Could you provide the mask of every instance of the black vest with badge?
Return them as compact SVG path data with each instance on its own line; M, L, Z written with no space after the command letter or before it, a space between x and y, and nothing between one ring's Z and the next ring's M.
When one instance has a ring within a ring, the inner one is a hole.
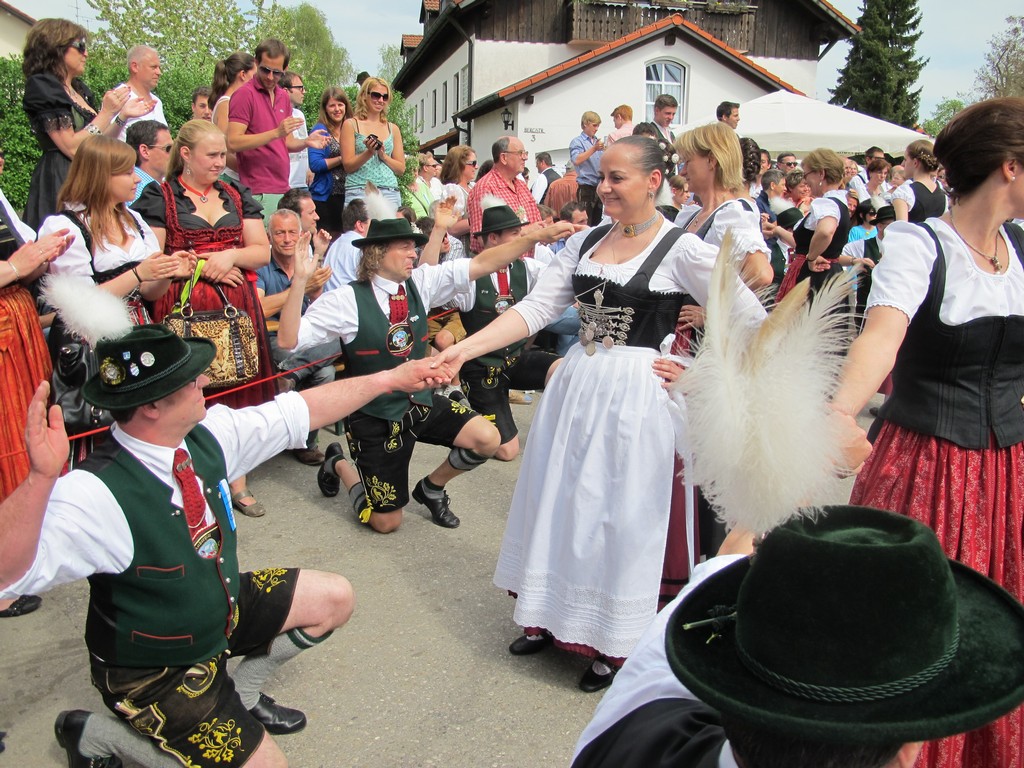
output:
M933 238L937 252L926 297L911 321L892 371L893 391L880 410L878 420L872 429L873 435L882 421L890 421L912 431L942 438L968 449L986 449L992 444L1004 448L1024 441L1024 315L979 317L957 326L946 325L939 319L946 279L946 257L934 232L928 225L922 225ZM1004 226L1020 263L1024 268L1024 232L1013 223Z
M221 447L205 427L197 426L185 439L204 496L217 521L193 541L183 509L171 504L172 489L111 438L79 465L106 485L123 511L132 535L134 554L130 566L120 574L97 573L89 577L91 591L85 634L90 653L107 664L128 667L187 666L222 654L238 620L236 604L239 586L235 525L228 497L222 496L217 484L223 479L226 487L226 465Z
M475 281L476 294L474 308L467 312L460 311L460 316L467 334L475 334L512 306L524 299L528 291L528 271L526 265L520 258L509 266L509 288L510 296L500 296L491 276L486 276ZM477 364L495 367L505 367L508 360L517 356L525 345L526 338L506 347L494 351L476 359Z
M679 227L673 227L657 242L644 262L634 275L624 286L595 275L574 274L572 280L574 292L578 301L581 325L580 338L587 354L594 354L599 343L608 349L621 345L659 349L662 341L667 335L674 333L679 312L686 294L679 292L661 292L650 290L649 283L659 265L684 232ZM581 257L594 247L610 230L613 224L592 229L580 247Z
M357 307L359 327L356 336L348 343L343 343L346 359L346 372L355 377L392 369L407 361L426 358L428 345L427 312L412 279L404 283L408 302L409 314L406 322L393 325L379 307L371 282L359 281L350 283L353 289ZM431 406L432 394L428 389L410 395L399 392L379 396L358 410L364 413L389 421L400 421L409 408L411 402L426 406Z

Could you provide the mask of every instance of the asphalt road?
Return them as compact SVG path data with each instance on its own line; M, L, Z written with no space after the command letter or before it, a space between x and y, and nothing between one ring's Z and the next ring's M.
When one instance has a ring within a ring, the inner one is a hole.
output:
M591 716L601 694L584 694L575 687L585 665L580 658L554 650L528 657L511 657L506 647L520 632L511 620L512 600L491 583L508 507L520 462L490 462L449 485L453 508L463 521L457 530L433 526L425 509L412 502L401 529L385 537L357 524L342 496L328 500L317 491L315 469L298 464L290 455L281 455L250 474L250 487L269 508L266 517L255 519L239 516L240 563L243 569L282 565L341 572L353 582L358 604L351 622L321 646L301 654L264 688L282 704L304 709L310 721L304 732L277 738L292 766L392 768L491 768L568 765L576 739ZM0 620L0 730L8 731L0 765L48 768L67 764L53 736L53 723L59 711L76 708L102 710L100 698L89 682L88 661L83 639L88 586L83 582L48 592L40 610L30 616ZM413 458L412 483L443 460L448 451L422 444ZM515 406L522 433L526 433L536 406ZM324 430L319 437L322 448L335 437Z

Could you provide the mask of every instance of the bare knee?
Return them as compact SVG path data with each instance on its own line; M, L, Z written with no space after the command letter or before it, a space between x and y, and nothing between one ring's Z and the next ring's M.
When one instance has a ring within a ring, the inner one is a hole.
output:
M501 461L512 461L519 455L519 442L518 437L514 437L509 441L500 445L492 458Z
M498 451L501 444L501 438L498 429L489 421L481 416L475 416L459 434L455 442L456 446L470 450L482 456L491 457Z
M433 342L434 346L439 350L443 351L454 344L455 340L454 336L450 331L442 329L435 336Z
M333 628L341 627L350 619L355 607L355 596L353 587L347 578L338 574L330 573L329 578L329 584L326 599L326 608L330 614L329 619L333 624Z
M259 746L246 763L246 768L287 768L288 764L286 757L280 748L268 733L264 733L264 736Z
M369 524L372 529L379 533L389 533L399 528L402 522L403 514L403 510L398 510L386 513L378 512L374 512L370 515Z

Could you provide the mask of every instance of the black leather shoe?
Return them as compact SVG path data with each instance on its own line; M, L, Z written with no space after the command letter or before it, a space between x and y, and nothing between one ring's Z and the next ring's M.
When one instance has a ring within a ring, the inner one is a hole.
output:
M303 729L307 723L306 715L299 710L285 707L276 703L274 699L261 692L257 705L249 710L252 715L263 724L269 733L279 735L295 733Z
M616 668L612 667L608 673L602 674L595 671L592 662L587 668L579 682L579 686L580 690L590 693L599 691L611 685L616 673Z
M338 495L341 485L341 479L333 471L334 465L339 459L344 458L344 452L339 442L331 442L324 453L324 459L318 471L317 478L318 487L325 497L333 497Z
M553 636L545 632L537 639L531 640L528 635L524 634L510 644L508 650L513 655L522 656L537 653L551 646L553 642Z
M67 754L69 768L122 768L122 761L115 756L99 757L87 757L81 753L78 746L87 720L91 713L83 710L62 711L55 722L54 730L57 741Z
M447 492L443 492L443 497L437 500L427 497L423 490L423 479L417 483L412 492L413 499L430 510L434 524L447 528L457 528L460 524L460 520L451 510L449 504L450 499Z

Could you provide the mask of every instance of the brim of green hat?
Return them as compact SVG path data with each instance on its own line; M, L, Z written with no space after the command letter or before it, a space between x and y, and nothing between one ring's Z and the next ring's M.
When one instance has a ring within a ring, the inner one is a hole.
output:
M208 369L216 355L217 348L213 342L204 338L182 338L191 352L179 366L168 371L159 378L151 379L138 389L127 391L113 391L103 385L98 374L90 378L82 387L82 395L85 401L96 407L108 410L128 409L154 402L169 395L187 385Z
M364 248L366 245L387 243L402 240L412 240L416 246L424 246L428 241L430 237L418 232L395 234L373 237L366 237L358 239L352 241L352 245L357 248Z
M973 570L955 561L950 562L959 599L960 637L958 653L942 674L911 692L880 701L859 703L827 703L801 699L775 689L749 671L735 651L733 630L728 627L721 636L709 642L710 626L682 630L682 624L707 619L713 607L735 605L742 581L750 570L751 560L746 558L705 579L678 607L668 623L665 642L668 661L679 680L702 701L724 713L753 726L803 738L840 743L885 745L930 740L978 728L1015 708L1024 698L1024 608L1011 595ZM814 616L793 616L793 622L814 621Z

